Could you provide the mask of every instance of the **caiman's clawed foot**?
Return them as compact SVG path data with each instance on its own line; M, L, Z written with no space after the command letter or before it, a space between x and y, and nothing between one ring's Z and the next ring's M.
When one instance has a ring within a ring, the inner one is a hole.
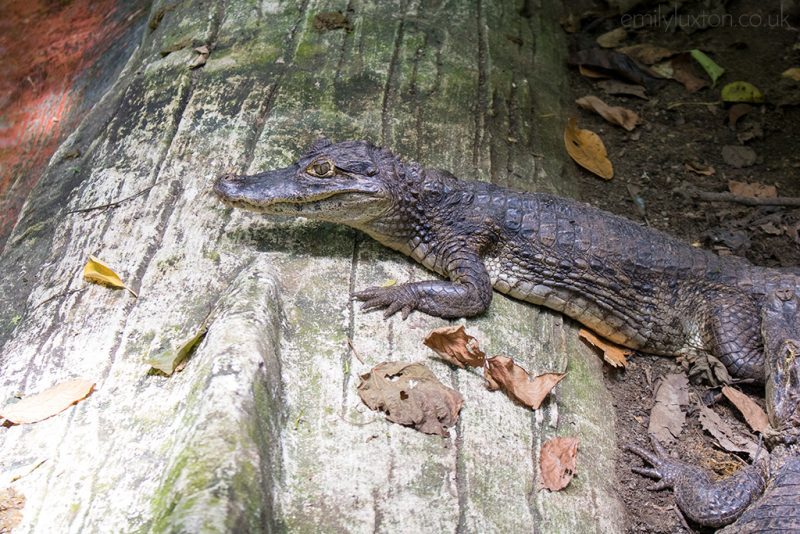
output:
M634 472L660 481L648 489L655 490L669 488L673 489L678 507L691 520L700 525L712 527L719 527L729 524L738 518L752 502L763 493L765 484L764 462L740 469L736 474L721 480L714 480L705 470L670 457L661 445L653 438L653 453L635 445L627 445L625 448L651 464L653 468L631 468Z
M416 297L414 291L406 284L387 287L372 287L353 294L354 298L364 302L362 311L372 311L380 309L384 309L384 317L388 318L398 312L402 312L402 318L405 320L416 307Z

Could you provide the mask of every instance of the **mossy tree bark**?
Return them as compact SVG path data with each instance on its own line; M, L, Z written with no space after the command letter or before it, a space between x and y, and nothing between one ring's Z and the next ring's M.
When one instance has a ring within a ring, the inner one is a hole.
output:
M209 191L214 177L226 171L253 172L291 162L315 137L366 138L426 165L446 168L461 177L569 195L573 191L561 144L564 47L551 3L466 1L159 1L155 2L139 48L114 86L54 157L0 258L1 271L27 277L29 286L4 277L0 291L1 397L33 393L76 374L97 379L98 391L75 408L37 425L0 428L0 450L6 470L45 458L49 461L15 483L27 499L21 531L319 531L612 532L622 529L622 511L613 486L614 424L597 357L577 341L575 327L557 315L496 295L490 312L465 324L489 352L511 355L530 370L569 372L545 407L534 414L485 389L478 374L451 370L420 344L427 330L447 322L417 314L405 321L361 313L348 295L353 288L434 276L348 229L294 220L273 220L224 208ZM364 408L355 393L358 375L384 360L424 360L442 380L463 392L467 403L448 441L390 424ZM537 489L539 446L555 435L579 436L579 475L564 492L550 493ZM213 310L208 334L180 373L167 377L149 372L144 360L192 334ZM82 282L79 274L88 254L99 255L139 291L139 298ZM315 30L315 15L338 9L348 16L353 30ZM212 48L207 64L195 71L187 68L200 44ZM112 208L74 212L128 198ZM82 155L76 162L61 156L77 147Z

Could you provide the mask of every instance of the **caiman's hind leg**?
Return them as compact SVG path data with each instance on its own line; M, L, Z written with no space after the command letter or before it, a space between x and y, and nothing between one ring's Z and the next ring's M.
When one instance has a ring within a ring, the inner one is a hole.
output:
M653 466L649 468L633 468L634 472L658 480L650 489L655 490L673 488L677 505L688 518L702 526L719 527L731 523L743 513L747 507L761 495L765 486L765 462L745 467L732 476L716 481L705 470L670 457L659 443L653 438L653 452L629 444L625 449L639 456Z
M760 360L766 375L758 381L766 381L766 401L773 432L772 441L779 445L772 453L773 478L768 489L764 493L767 462L763 460L742 469L734 475L715 482L706 471L669 457L660 445L654 441L654 453L635 446L625 447L651 464L653 468L633 468L636 473L661 480L653 489L673 488L678 506L686 516L701 525L715 527L723 526L741 518L725 532L747 533L752 532L800 532L800 412L800 298L793 287L771 292L765 299L761 314L745 317L735 308L726 313L718 308L711 316L709 325L715 333L714 342L721 349L720 358L727 366L729 362L742 365L728 369L736 376L748 373L749 362L758 362L759 358L748 358L746 354L752 354L756 347L740 337L752 329L752 317L760 317L759 332L753 335L759 344Z
M742 293L726 291L707 296L701 313L704 317L703 340L705 345L722 363L732 377L739 379L750 379L758 383L763 383L765 375L763 346L760 329L761 317L756 304L750 296Z

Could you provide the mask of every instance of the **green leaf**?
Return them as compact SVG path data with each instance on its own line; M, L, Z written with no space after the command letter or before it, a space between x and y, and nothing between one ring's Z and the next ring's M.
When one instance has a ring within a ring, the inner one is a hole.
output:
M701 65L712 81L712 87L715 85L717 80L722 76L725 71L726 70L715 63L715 62L704 53L697 49L692 49L690 52L691 56Z
M155 355L146 360L146 363L152 367L170 376L183 360L187 357L206 335L208 329L208 325L203 323L195 333L190 338L179 341L174 348L170 347L160 351Z
M764 100L764 96L759 89L752 84L742 81L737 81L724 86L721 93L722 101L728 102L762 103Z

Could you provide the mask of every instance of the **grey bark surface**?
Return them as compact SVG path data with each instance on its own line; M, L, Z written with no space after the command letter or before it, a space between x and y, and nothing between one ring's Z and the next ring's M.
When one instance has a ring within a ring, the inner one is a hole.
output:
M489 353L511 355L531 372L568 372L543 408L533 413L484 388L479 374L451 369L421 345L425 333L448 322L414 313L407 321L362 313L349 296L352 289L434 276L409 260L343 228L297 220L273 220L224 208L210 192L214 177L229 171L249 173L285 165L322 133L334 139L367 138L421 164L448 169L458 176L569 196L572 191L562 144L564 63L558 16L548 5L461 1L371 2L191 1L155 2L140 45L109 92L56 153L0 257L0 400L34 393L76 375L97 380L97 389L87 400L40 424L0 427L0 471L4 476L45 459L42 465L12 484L27 499L19 532L145 531L166 532L269 531L316 532L621 532L623 509L616 495L613 462L617 449L611 400L603 385L600 360L578 340L576 326L551 313L495 294L490 313L465 323ZM459 390L467 400L458 425L445 440L389 423L363 406L355 391L359 375L383 360L423 360L443 382ZM538 490L538 449L545 440L558 435L579 436L578 475L562 493ZM144 361L192 335L211 312L208 334L180 372L168 377L150 371ZM140 297L83 282L80 271L90 253L113 266ZM316 31L314 15L339 9L350 17L353 31ZM186 68L204 43L213 48L207 63L197 71ZM70 212L135 196L113 208ZM62 153L79 147L80 160L64 160Z

